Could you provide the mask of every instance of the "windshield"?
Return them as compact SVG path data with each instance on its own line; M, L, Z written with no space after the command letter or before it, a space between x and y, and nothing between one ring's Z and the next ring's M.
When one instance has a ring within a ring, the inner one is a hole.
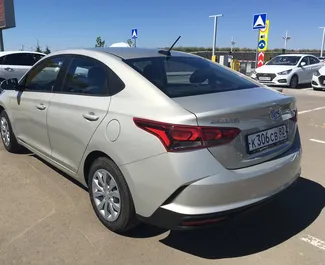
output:
M130 59L124 61L132 67L171 98L176 97L181 97L228 91L246 89L256 87L258 86L256 84L225 68L202 58L186 56L175 56L167 57L162 56L158 57Z
M299 61L301 58L301 56L279 56L275 57L268 62L267 65L297 65Z

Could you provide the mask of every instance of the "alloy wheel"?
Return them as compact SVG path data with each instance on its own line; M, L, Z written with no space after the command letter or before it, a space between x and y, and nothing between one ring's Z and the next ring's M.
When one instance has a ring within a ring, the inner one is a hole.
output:
M119 217L121 210L121 202L119 189L116 182L114 178L108 171L104 169L100 169L95 172L92 179L92 192L93 200L99 213L101 214L106 221L113 222Z
M6 118L4 117L2 117L0 123L1 131L1 135L3 142L5 146L9 146L10 144L10 130L8 122Z

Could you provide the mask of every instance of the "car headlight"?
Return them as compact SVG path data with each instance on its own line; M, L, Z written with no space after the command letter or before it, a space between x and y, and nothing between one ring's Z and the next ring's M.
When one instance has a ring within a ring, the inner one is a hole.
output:
M314 74L314 76L320 76L321 75L318 69Z
M255 70L251 73L254 75L258 74L257 73Z
M291 69L289 70L283 71L278 73L278 75L287 75L293 70Z

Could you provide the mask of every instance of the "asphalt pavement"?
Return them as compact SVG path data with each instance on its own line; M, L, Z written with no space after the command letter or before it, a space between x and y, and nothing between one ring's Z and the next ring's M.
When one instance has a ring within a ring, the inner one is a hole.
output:
M70 179L31 154L16 155L7 153L1 144L0 152L0 264L40 264L44 265L61 264L97 264L130 264L134 265L147 264L162 265L171 264L225 264L302 265L325 264L325 215L324 211L325 201L325 92L316 92L307 88L301 89L283 89L284 93L294 95L297 99L299 111L298 119L303 147L302 176L296 184L268 205L248 214L225 226L211 229L184 232L168 231L143 225L128 237L117 235L107 230L99 221L93 211L86 191Z

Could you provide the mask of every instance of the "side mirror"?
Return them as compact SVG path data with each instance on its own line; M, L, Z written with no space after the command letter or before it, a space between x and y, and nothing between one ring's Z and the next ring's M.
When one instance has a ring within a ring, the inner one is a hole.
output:
M1 89L6 90L17 90L18 88L18 82L17 78L11 78L13 79L9 79L2 81L0 85Z
M300 65L302 67L304 67L306 64L306 62L301 62Z

